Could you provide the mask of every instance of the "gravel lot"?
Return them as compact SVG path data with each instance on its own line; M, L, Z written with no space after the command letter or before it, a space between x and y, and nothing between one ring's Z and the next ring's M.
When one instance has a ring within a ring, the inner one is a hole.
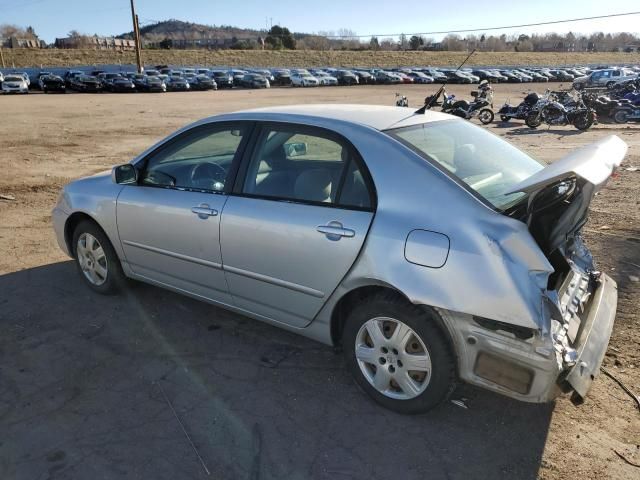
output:
M344 368L341 356L325 346L208 305L139 283L119 297L100 297L83 286L72 262L57 249L50 223L50 212L62 184L126 161L176 128L208 115L250 107L298 103L394 103L394 91L403 91L414 105L436 87L406 86L205 92L123 95L34 95L0 98L3 121L0 139L0 193L16 199L0 201L0 465L0 479L77 479L100 478L182 479L201 478L248 479L366 479L571 478L640 479L640 470L621 459L640 465L640 414L629 397L610 379L600 375L584 405L575 408L565 397L546 405L523 404L462 384L454 393L468 408L449 403L424 416L401 416L381 409L360 392ZM619 283L619 313L604 365L633 390L640 394L640 172L625 169L640 164L640 125L598 125L583 134L569 126L531 131L521 121L487 127L534 155L552 161L579 146L615 132L632 147L617 178L595 199L585 235L601 268ZM519 85L497 85L496 107L508 98L518 102L526 87ZM163 395L167 396L212 475L208 477ZM449 88L466 99L470 86Z

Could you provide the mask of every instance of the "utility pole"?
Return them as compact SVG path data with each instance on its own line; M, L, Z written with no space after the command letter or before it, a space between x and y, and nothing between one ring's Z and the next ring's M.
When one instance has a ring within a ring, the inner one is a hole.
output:
M140 49L141 51L138 17L135 12L134 0L130 0L133 25L134 40L135 44L136 58L137 69L138 73L142 73L143 70L142 65L141 56Z

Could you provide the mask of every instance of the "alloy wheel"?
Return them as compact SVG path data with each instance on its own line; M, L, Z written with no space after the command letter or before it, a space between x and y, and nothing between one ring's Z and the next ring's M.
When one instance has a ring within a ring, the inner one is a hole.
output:
M431 358L425 344L416 332L407 325L399 320L387 317L376 317L364 323L357 334L355 342L355 354L357 362L362 373L369 383L381 393L390 398L402 400L412 399L424 392L430 382L432 369Z
M77 242L76 249L77 258L81 269L88 281L95 286L99 286L105 283L108 273L108 268L107 259L103 248L95 237L89 233L84 232L80 235Z

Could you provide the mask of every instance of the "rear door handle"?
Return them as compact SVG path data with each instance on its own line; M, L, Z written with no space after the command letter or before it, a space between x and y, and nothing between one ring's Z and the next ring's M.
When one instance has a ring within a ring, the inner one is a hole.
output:
M218 215L218 211L214 209L211 209L207 204L203 204L199 206L195 206L191 208L191 212L197 215L201 218L205 218L209 217L216 216Z
M355 236L355 231L351 229L345 228L343 226L340 222L333 221L325 225L321 225L317 226L316 230L320 233L324 234L331 240L338 240L343 237L351 238Z

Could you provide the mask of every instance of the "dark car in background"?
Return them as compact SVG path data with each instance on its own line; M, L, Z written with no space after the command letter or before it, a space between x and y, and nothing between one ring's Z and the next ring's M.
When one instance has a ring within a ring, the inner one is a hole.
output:
M273 74L270 70L266 69L254 69L249 73L253 73L258 74L263 76L268 80L270 84L275 80L275 78Z
M69 88L77 92L84 93L94 93L102 91L102 84L100 80L96 77L84 74L73 77L70 82Z
M402 83L402 78L393 72L388 72L380 70L376 74L376 83L389 85L390 84L398 84Z
M65 82L66 87L70 89L72 79L78 76L84 75L84 72L76 70L70 70L65 73L63 78Z
M515 74L508 70L500 70L500 74L504 76L509 80L506 80L510 83L522 83L523 79L519 76Z
M434 83L434 79L422 72L415 71L411 71L403 74L411 80L412 78L413 83L420 84L429 84Z
M136 91L134 82L132 79L125 76L121 76L111 80L107 85L108 92L117 93L131 93Z
M168 91L190 91L190 85L186 79L181 76L175 75L171 75L166 81L166 86Z
M277 69L273 71L274 85L285 86L290 86L292 83L291 78L291 74L290 70L286 69Z
M358 78L352 71L348 70L338 70L333 72L333 76L335 76L338 80L338 84L348 86L357 85L359 82Z
M447 78L447 82L450 83L469 84L473 83L472 78L466 75L459 71L454 71L443 71Z
M253 73L246 73L240 81L240 86L247 88L269 88L270 84L267 78L262 75Z
M42 87L42 91L45 93L53 92L66 93L66 86L65 81L62 77L52 74L42 76L39 80Z
M203 74L187 74L186 78L189 83L191 90L197 90L201 91L212 90L217 90L217 83L211 78L207 75Z
M472 70L472 74L476 76L481 80L486 80L492 83L497 83L501 81L500 77L489 71L481 69L474 69L476 70Z
M227 88L231 88L234 86L233 77L228 71L218 70L211 72L211 76L217 85L219 89Z
M134 79L134 83L137 91L144 92L157 92L161 93L167 91L167 88L163 80L157 76L153 75L139 75Z
M241 82L243 78L248 72L243 70L231 70L230 73L233 79L233 82L234 86L241 86Z
M41 78L45 76L51 75L54 73L46 71L48 72L40 72L38 73L36 78L35 87L41 90L42 90ZM11 74L14 75L16 74Z
M95 77L101 82L102 89L105 91L111 91L111 83L116 79L121 77L121 73L112 73L102 72Z
M556 78L556 81L563 81L561 82L569 81L573 81L575 77L575 76L563 70L559 69L554 69L556 70L550 70L551 74Z
M377 83L375 78L370 72L362 70L358 70L353 72L358 78L359 84L373 84Z

